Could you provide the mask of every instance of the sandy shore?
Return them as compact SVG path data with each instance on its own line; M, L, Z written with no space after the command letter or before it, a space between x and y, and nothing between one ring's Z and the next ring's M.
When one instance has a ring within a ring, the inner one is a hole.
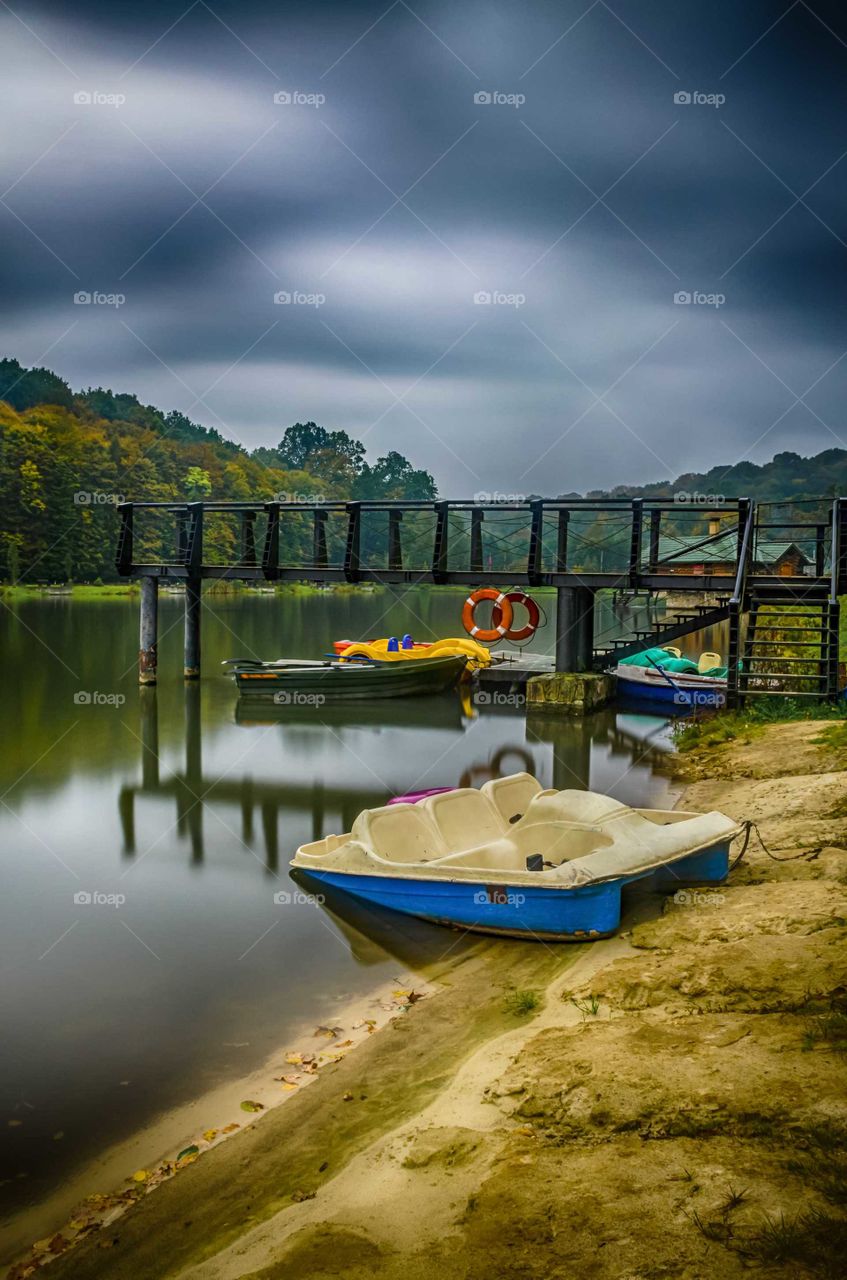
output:
M778 725L680 761L688 786L681 805L755 819L778 862L753 846L726 886L661 900L646 894L634 905L622 936L583 947L496 944L468 956L437 995L414 1005L279 1108L209 1152L39 1275L85 1279L281 1280L331 1277L413 1280L440 1274L461 1280L556 1280L577 1274L611 1280L743 1276L754 1266L764 1277L840 1276L847 1242L847 1099L844 1049L847 1014L847 752L825 742L825 724ZM521 1015L508 995L516 989L539 992L538 1008Z

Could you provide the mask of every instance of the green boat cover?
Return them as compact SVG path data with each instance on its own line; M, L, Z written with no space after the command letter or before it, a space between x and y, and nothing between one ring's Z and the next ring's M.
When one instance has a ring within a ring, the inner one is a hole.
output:
M678 658L663 648L654 647L620 660L620 665L630 665L642 667L659 666L671 673L684 674L701 674L709 677L726 678L727 674L727 668L718 666L700 673L697 664L686 658Z

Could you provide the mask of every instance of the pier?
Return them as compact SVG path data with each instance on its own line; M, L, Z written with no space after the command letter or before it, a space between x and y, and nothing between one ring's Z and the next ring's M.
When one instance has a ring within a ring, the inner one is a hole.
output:
M238 580L255 584L289 582L376 584L399 587L423 584L556 590L556 634L552 670L568 673L595 671L632 654L726 620L729 624L729 700L735 704L754 692L829 699L838 695L838 597L847 591L847 499L810 499L762 503L744 497L697 502L666 499L530 499L519 502L438 501L312 502L128 502L121 505L116 565L120 575L141 580L139 667L140 683L157 682L158 587L181 583L185 588L184 676L194 680L201 672L201 594L204 581ZM595 600L600 589L626 596L686 593L704 602L604 648L595 637ZM805 650L802 657L779 656L787 630Z

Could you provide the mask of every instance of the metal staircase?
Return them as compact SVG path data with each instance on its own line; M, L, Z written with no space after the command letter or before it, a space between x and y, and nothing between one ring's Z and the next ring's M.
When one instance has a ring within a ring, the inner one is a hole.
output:
M839 694L839 587L844 579L845 534L847 525L843 504L834 500L830 520L829 575L825 577L821 546L814 579L751 576L756 512L751 510L741 545L735 589L729 604L730 632L728 668L728 703L737 707L748 697L772 696L836 700Z
M750 593L748 619L737 680L737 693L740 699L747 695L823 699L837 696L838 652L838 602L831 600L827 585L811 585L800 594L775 584L771 587L758 586Z
M638 629L629 637L613 640L609 646L595 650L595 665L599 668L615 665L623 659L641 652L647 648L660 647L686 635L726 621L729 616L729 597L714 604L697 606L691 610L679 611L648 629Z

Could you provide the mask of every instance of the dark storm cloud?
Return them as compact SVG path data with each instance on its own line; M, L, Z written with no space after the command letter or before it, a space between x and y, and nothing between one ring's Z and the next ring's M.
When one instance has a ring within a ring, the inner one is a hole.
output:
M0 18L8 55L2 99L10 135L4 167L3 348L26 363L44 360L77 386L103 382L229 430L248 445L273 441L290 421L308 416L362 435L371 450L399 447L434 472L447 495L497 489L553 492L655 478L789 447L811 452L841 442L843 299L847 141L843 136L847 26L836 5L690 4L673 8L646 0L511 4L261 4L31 6ZM74 305L79 289L123 294L121 307ZM321 105L274 104L273 94L323 94ZM523 95L519 106L473 101L476 93ZM125 97L120 104L73 102L79 92ZM678 293L723 297L723 304L673 302ZM725 96L721 105L673 100L698 93ZM312 302L275 303L279 293L312 297Z

